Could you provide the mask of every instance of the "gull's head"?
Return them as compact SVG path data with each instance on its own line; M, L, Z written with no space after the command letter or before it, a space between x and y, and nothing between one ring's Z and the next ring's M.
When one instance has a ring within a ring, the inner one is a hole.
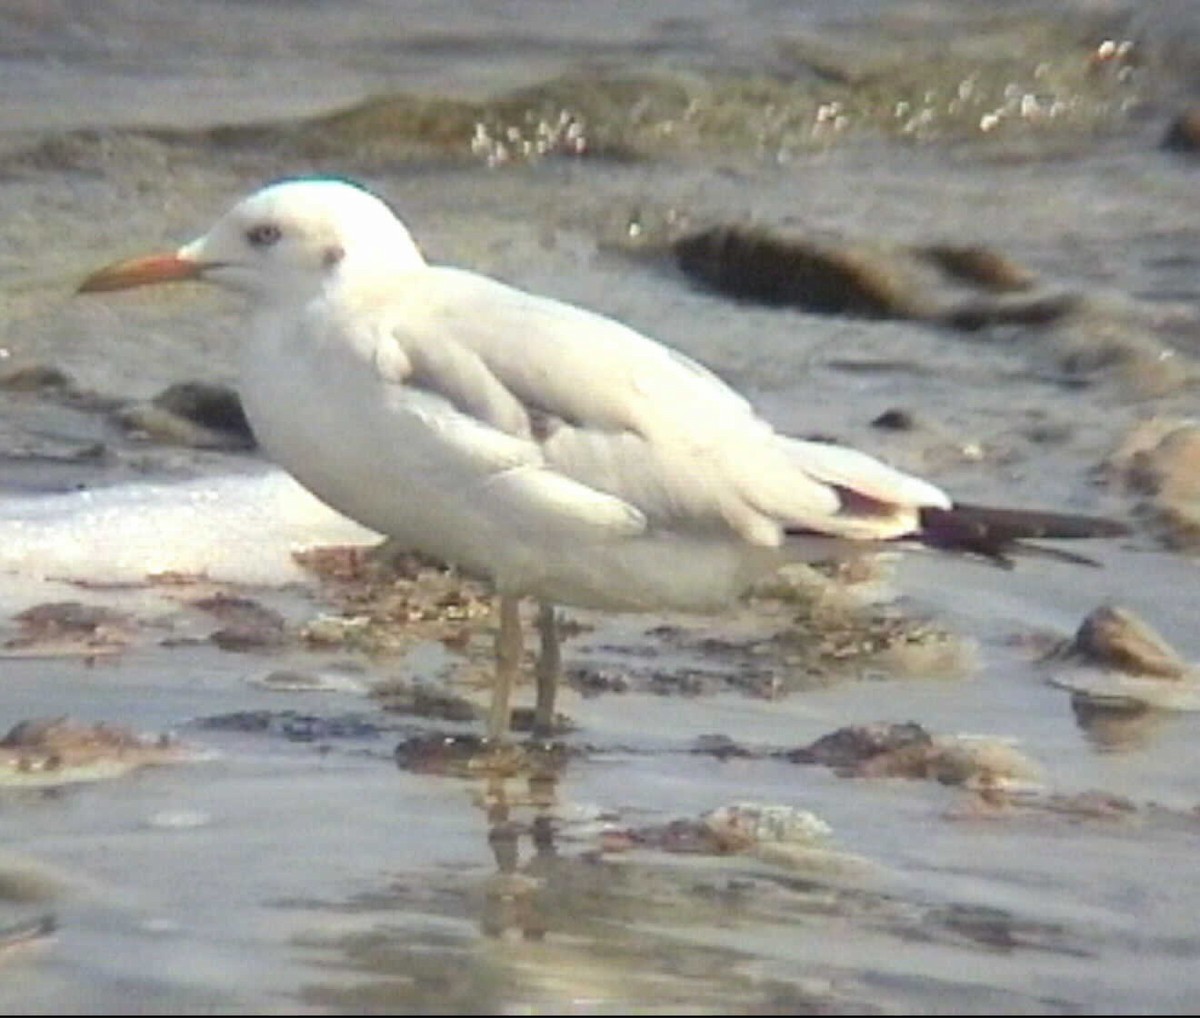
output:
M99 292L172 281L201 280L246 293L260 300L301 300L312 296L348 272L405 271L425 264L406 227L384 202L359 186L330 177L283 181L268 186L243 199L218 220L206 234L171 253L134 258L109 265L88 276L79 287L80 292Z

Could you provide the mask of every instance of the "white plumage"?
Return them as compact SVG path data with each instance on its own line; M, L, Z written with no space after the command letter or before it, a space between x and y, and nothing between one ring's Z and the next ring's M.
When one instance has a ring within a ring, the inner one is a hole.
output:
M346 182L313 178L271 185L237 204L204 236L169 255L118 263L91 276L82 289L104 290L172 279L199 278L247 293L254 315L240 352L241 395L255 434L267 453L330 506L401 543L491 578L502 599L499 687L511 682L516 598L612 609L713 609L727 603L756 578L825 540L887 540L919 532L923 507L950 508L943 491L855 450L780 436L746 402L705 367L613 320L467 271L427 264L405 227L378 198ZM492 714L492 735L502 735L507 723L507 689ZM543 612L543 641L553 641L552 613ZM539 720L553 698L539 689Z

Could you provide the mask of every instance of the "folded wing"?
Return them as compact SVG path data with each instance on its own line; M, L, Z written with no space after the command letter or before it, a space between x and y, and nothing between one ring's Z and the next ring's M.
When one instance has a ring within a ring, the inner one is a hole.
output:
M466 418L474 427L450 428L446 416L439 422L449 441L484 441L476 427L531 444L531 459L518 470L500 463L481 480L481 491L512 499L514 511L526 497L548 512L607 519L614 533L629 534L644 526L686 531L734 531L753 544L777 546L791 530L857 538L888 538L911 532L918 524L920 507L950 505L942 491L850 448L781 437L735 392L702 366L610 319L459 270L432 267L414 274L394 294L396 313L377 361L390 379L441 403L443 415Z

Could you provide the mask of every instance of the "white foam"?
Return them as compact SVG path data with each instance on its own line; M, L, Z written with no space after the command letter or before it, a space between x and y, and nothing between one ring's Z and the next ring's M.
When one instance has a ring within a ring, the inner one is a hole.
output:
M195 479L181 482L141 482L61 494L7 497L0 501L0 573L9 581L82 580L105 583L143 580L148 574L170 571L203 574L214 580L253 584L281 584L300 578L302 573L291 556L295 550L320 544L375 543L379 536L333 511L280 471L273 469L260 473Z

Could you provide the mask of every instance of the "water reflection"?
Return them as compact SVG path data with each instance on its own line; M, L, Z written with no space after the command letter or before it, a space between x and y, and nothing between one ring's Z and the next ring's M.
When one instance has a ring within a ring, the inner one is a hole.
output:
M484 792L488 829L487 840L496 860L497 872L486 888L481 928L486 935L496 937L510 936L530 940L543 940L547 931L547 921L539 907L538 894L544 878L557 862L553 811L557 800L558 770L538 768L526 778L489 777ZM522 841L528 841L532 856L522 865Z
M1127 752L1148 748L1161 731L1165 722L1166 712L1136 700L1099 700L1084 694L1076 693L1071 696L1071 707L1076 723L1087 739L1096 749L1107 752Z

